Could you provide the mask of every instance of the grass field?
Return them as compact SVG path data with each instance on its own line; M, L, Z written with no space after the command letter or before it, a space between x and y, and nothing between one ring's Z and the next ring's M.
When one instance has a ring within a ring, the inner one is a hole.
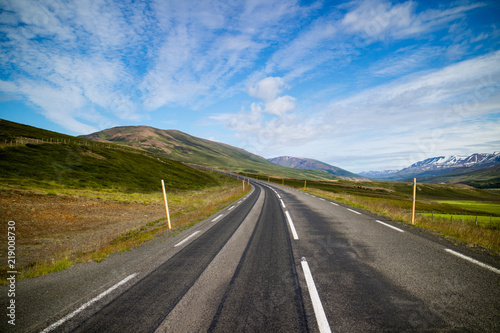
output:
M466 224L472 226L476 226L481 227L487 229L496 230L500 230L500 217L496 216L476 215L450 214L435 213L423 212L418 212L418 215L425 217L428 219L439 221L441 222L458 223Z
M455 184L417 184L416 208L419 213L416 219L417 226L439 232L443 236L469 243L471 247L478 245L500 253L500 214L498 210L500 206L500 195L494 192L474 188L466 185ZM413 183L379 182L327 181L315 181L294 179L283 179L270 176L254 175L248 175L252 177L258 177L262 180L303 190L306 184L305 191L326 198L371 211L387 218L405 223L411 223L412 191ZM478 215L478 224L474 222Z
M478 212L483 212L487 214L491 214L491 216L500 216L500 203L496 202L489 202L469 200L438 200L439 203L447 204Z

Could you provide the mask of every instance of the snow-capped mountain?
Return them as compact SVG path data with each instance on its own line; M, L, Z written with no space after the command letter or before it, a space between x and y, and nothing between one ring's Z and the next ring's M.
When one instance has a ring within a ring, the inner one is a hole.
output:
M420 161L401 171L411 169L417 169L420 171L424 171L442 169L452 168L475 167L486 167L495 165L500 164L500 152L495 152L491 154L483 154L477 153L467 156L442 156L430 158Z
M376 178L374 179L387 177L389 176L400 171L401 170L384 170L382 171L364 171L360 173L359 174L359 175L370 178Z
M416 176L423 177L429 177L441 175L456 169L467 168L474 168L479 169L497 165L500 165L500 152L496 152L492 153L475 153L468 156L461 156L457 155L449 156L441 156L429 158L415 163L408 167L400 170L375 171L363 172L359 175L377 179L389 179L393 180L400 179L405 179Z

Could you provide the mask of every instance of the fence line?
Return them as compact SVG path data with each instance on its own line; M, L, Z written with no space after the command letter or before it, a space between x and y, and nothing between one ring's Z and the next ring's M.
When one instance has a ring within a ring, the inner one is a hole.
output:
M475 215L461 214L441 213L420 211L416 214L424 218L430 219L432 221L437 220L435 221L454 223L460 223L474 226L478 226L482 225L487 227L496 229L500 229L500 217L491 215L485 215L473 214Z
M104 148L110 149L114 149L131 152L152 158L154 158L163 163L166 163L152 153L147 151L141 150L137 148L113 144L102 143L97 141L93 141L87 140L83 141L78 139L65 139L55 138L36 139L23 137L19 137L14 139L8 140L4 140L4 142L0 142L0 146L4 147L13 146L23 146L29 144L56 144L77 145L89 147Z

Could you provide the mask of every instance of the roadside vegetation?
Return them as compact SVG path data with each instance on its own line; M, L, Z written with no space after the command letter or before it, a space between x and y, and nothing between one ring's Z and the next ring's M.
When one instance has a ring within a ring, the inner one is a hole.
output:
M471 247L479 246L500 253L500 195L494 191L487 191L460 184L422 184L417 184L416 219L416 226L431 230L451 239L466 242ZM413 183L381 182L323 181L313 181L307 180L305 191L319 196L364 209L402 223L411 223L412 195ZM258 175L248 175L267 181L292 187L304 191L305 180L275 178Z
M79 262L95 261L100 262L112 253L127 251L159 235L174 234L209 216L245 194L240 182L216 172L191 167L148 152L116 145L107 145L63 135L17 124L11 125L2 121L0 125L0 136L3 140L0 150L0 215L3 227L11 220L16 222L16 268L21 274L21 278L32 277L63 269ZM165 181L173 230L168 231L160 179ZM4 248L6 244L6 228L0 235L0 242ZM6 264L6 248L0 252L0 260ZM7 267L2 266L0 273L4 278Z
M168 230L162 193L159 183L157 191L146 193L129 193L107 190L83 190L63 188L59 190L34 187L30 189L21 189L3 185L0 189L0 214L3 220L16 220L17 269L21 272L21 278L33 277L64 269L76 263L93 261L100 262L113 253L127 251L144 243L160 235L174 235L215 213L249 191L242 192L241 183L221 176L218 185L199 190L174 191L167 194L172 225L172 229ZM2 276L7 271L7 267L2 267Z

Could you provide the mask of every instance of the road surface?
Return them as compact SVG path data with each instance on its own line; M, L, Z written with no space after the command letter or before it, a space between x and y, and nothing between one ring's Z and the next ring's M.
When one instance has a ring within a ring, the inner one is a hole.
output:
M49 332L380 332L430 331L455 332L500 332L500 265L498 258L486 256L406 225L389 221L367 212L288 188L259 182L252 182L253 190L244 198L188 230L135 251L111 258L98 265L71 268L65 272L38 279L20 281L18 331Z

